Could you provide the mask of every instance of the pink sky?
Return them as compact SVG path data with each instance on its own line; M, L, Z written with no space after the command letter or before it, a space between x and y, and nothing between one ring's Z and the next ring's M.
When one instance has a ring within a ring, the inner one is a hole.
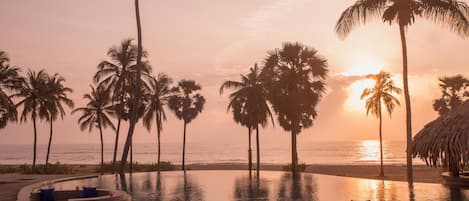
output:
M328 60L330 71L328 82L329 91L319 106L319 116L313 128L305 130L299 137L300 146L307 146L310 141L325 140L377 139L377 119L366 116L365 109L358 104L353 107L345 103L351 98L350 85L359 79L353 74L361 74L379 67L391 72L396 76L397 83L401 86L401 52L398 28L378 21L356 28L346 40L342 40L334 33L334 25L340 14L353 0L316 1L312 0L267 0L233 1L206 0L196 1L166 1L140 0L143 25L143 43L155 72L163 72L178 80L182 78L193 79L201 83L207 102L205 110L188 128L188 143L246 143L246 129L235 124L226 110L227 98L218 94L219 85L226 79L238 79L239 73L245 73L254 62L261 62L267 51L281 46L284 41L297 41L316 48ZM75 100L76 106L83 105L82 95L87 91L97 64L106 57L106 50L113 45L119 44L122 39L136 36L135 29L133 1L125 0L75 1L52 0L46 1L27 0L21 1L1 1L0 6L0 24L2 28L0 40L0 49L7 52L11 59L11 64L22 68L45 69L50 73L58 73L67 78L66 84L76 91L70 96ZM440 96L436 78L441 76L461 74L469 78L468 52L469 41L439 26L419 18L417 22L408 32L409 61L414 132L418 131L423 125L437 116L431 105L432 100ZM54 143L98 143L98 135L80 132L76 122L78 117L69 115L62 121L56 122ZM32 124L11 124L0 132L0 144L32 144ZM384 121L384 140L405 140L403 107L397 109L390 120L387 115ZM289 146L289 135L279 127L269 127L261 131L261 142ZM161 140L168 142L179 142L182 137L182 122L170 115ZM139 125L136 136L136 142L156 142L154 131L149 134ZM49 131L45 123L41 122L39 128L39 144L46 144ZM114 134L109 129L105 133L105 143L112 143Z

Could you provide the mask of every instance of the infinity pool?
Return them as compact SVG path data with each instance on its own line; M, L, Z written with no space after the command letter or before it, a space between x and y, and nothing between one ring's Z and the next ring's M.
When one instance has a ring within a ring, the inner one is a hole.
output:
M409 187L408 182L401 182L361 179L313 174L303 174L296 176L283 172L266 171L262 172L259 180L255 179L254 173L251 179L246 171L189 171L185 172L176 171L172 172L163 172L158 176L156 172L128 174L124 176L114 175L107 175L96 178L63 182L53 185L57 189L74 189L83 186L94 186L105 188L123 190L131 194L133 201L199 201L203 200L210 201L256 201L265 200L288 201L345 201L354 200L358 201L375 200L426 200L430 201L465 200L469 195L469 190L453 188L438 184L414 183L413 187Z

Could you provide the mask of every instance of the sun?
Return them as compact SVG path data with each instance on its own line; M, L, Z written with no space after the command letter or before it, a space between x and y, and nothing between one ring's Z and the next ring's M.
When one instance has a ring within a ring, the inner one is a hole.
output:
M373 74L378 74L384 67L383 63L377 59L367 56L363 56L354 59L355 64L348 67L348 70L340 74L349 77L355 77L357 80L350 84L347 89L348 96L344 104L344 108L348 111L361 113L365 111L365 100L361 100L360 97L364 89L374 87L375 83L374 79L367 78L366 75Z

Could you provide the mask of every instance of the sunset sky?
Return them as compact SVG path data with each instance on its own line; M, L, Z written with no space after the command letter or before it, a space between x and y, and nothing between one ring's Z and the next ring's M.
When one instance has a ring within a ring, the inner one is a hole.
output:
M373 116L367 117L363 102L358 99L361 92L370 82L362 79L364 75L384 70L392 73L397 84L402 87L401 49L398 28L377 20L365 26L359 26L344 40L340 39L333 28L342 11L352 4L354 0L319 1L315 0L260 0L230 1L208 0L162 1L140 0L144 47L148 52L154 73L163 72L175 79L194 79L203 86L203 93L207 101L205 110L188 128L188 143L224 144L247 141L247 129L235 124L226 109L228 97L217 94L222 82L229 79L239 79L239 73L245 73L256 62L262 64L268 50L281 47L283 41L299 42L317 49L321 55L327 59L330 71L328 79L328 92L318 107L319 115L313 127L302 132L299 137L300 147L317 140L347 140L378 139L378 122ZM107 49L120 43L124 38L136 38L136 30L133 1L123 0L75 1L53 0L43 1L25 0L21 1L1 1L0 6L0 49L7 52L13 65L23 68L23 73L29 68L36 70L45 69L50 73L59 73L67 79L66 84L75 90L71 95L77 107L85 104L82 95L88 91L98 63L106 58ZM437 77L459 74L469 77L469 41L441 26L420 18L408 31L410 87L412 105L414 134L438 115L432 108L432 100L440 96ZM64 120L56 122L54 143L99 143L97 131L90 134L80 131L77 122L77 115L67 115ZM29 122L24 124L11 124L0 132L0 144L32 144L33 127ZM384 140L405 140L404 106L394 112L391 120L387 114L384 120ZM278 127L274 128L270 125L261 131L261 143L289 146L290 135ZM183 123L170 114L162 135L162 142L181 142ZM154 129L150 134L139 124L135 142L156 142ZM46 122L41 122L38 130L40 145L47 142L49 131ZM114 133L106 129L105 141L110 144L114 138Z

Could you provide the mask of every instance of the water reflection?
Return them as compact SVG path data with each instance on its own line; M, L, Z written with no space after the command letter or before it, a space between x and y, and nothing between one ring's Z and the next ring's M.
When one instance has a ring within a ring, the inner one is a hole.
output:
M242 177L235 180L235 186L234 199L237 201L265 201L269 200L269 192L267 182L266 180L254 178L254 179L250 176L246 177Z
M319 200L316 193L316 184L314 179L312 175L308 174L296 174L286 173L282 175L282 176L279 182L278 201L297 201L295 200L315 201Z
M200 201L204 200L203 192L202 190L194 179L192 179L184 170L183 178L183 182L175 186L174 192L171 196L171 201Z
M451 200L460 201L469 199L469 190L437 184L412 183L375 180L361 179L321 175L305 174L294 175L283 172L263 172L260 181L254 177L250 179L247 171L194 171L185 173L181 172L166 172L159 175L155 173L135 173L131 175L105 175L99 178L70 181L54 184L56 190L69 189L85 186L96 186L100 188L117 189L130 193L134 201L185 201L192 200L197 201L201 200L214 201L264 201L268 200L279 201L292 201L367 200L379 201L398 200L425 200L446 201Z

